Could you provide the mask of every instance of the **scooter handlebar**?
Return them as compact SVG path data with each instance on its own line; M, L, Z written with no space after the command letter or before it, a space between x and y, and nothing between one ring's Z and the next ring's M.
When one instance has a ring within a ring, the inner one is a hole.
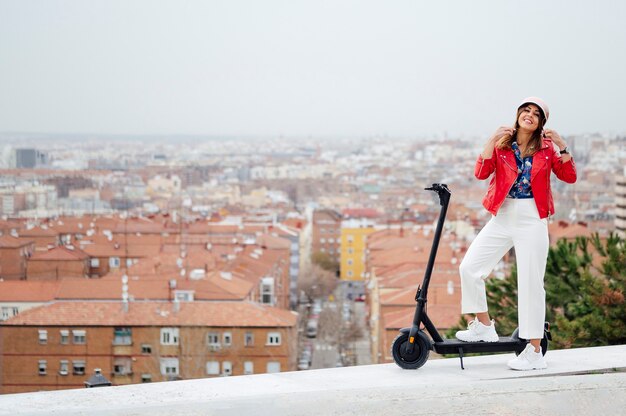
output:
M439 183L435 183L430 186L432 187L425 188L425 190L433 191L437 192L439 197L440 203L443 206L448 204L450 196L451 196L451 192L446 184Z

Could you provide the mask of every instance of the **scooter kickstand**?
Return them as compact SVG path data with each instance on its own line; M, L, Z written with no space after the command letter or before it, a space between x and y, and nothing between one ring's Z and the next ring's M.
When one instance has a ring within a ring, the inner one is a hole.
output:
M462 370L464 370L463 357L463 348L461 347L459 347L459 354L461 366Z

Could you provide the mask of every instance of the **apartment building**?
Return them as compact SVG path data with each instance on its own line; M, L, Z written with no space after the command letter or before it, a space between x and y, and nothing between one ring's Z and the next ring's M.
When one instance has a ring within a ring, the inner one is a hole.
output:
M36 391L80 388L97 367L115 385L197 378L292 371L296 369L297 347L297 313L248 302L131 302L125 307L123 302L57 302L28 310L0 323L0 394Z
M362 282L365 278L365 252L367 236L375 231L373 221L362 218L360 219L354 219L344 220L341 224L341 247L340 270L340 280L353 282L354 281Z
M335 261L340 262L341 258L341 225L342 217L339 212L329 209L322 209L313 211L312 222L312 230L311 253L326 253Z

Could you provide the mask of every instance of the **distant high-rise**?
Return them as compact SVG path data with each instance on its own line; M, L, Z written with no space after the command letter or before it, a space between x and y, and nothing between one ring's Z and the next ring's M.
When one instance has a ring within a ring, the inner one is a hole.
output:
M48 160L47 154L39 151L39 150L31 148L19 148L15 150L15 154L16 168L24 168L29 169L42 166L47 164Z

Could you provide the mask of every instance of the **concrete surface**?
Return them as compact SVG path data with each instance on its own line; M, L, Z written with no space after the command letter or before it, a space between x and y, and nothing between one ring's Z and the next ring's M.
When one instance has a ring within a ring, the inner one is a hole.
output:
M241 415L250 413L254 415L408 415L416 414L445 415L459 414L492 415L547 414L553 415L626 414L626 345L553 351L547 354L549 369L540 371L516 372L505 367L512 354L471 357L465 359L466 370L460 370L459 359L430 360L419 370L402 370L394 364L388 364L221 378L204 379L114 387L19 394L0 396L0 415Z

